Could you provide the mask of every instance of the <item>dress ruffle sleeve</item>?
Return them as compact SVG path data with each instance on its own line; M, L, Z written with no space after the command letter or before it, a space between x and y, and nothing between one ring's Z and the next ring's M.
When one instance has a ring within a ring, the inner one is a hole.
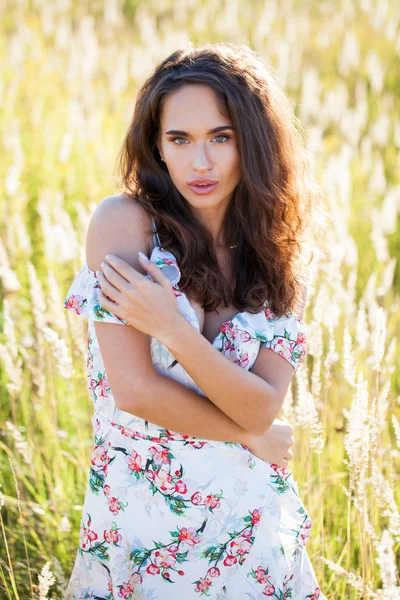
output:
M261 347L269 348L287 360L293 366L296 371L306 356L307 346L307 331L306 326L303 320L290 313L278 318L267 307L264 311L265 317L269 324L273 326L273 335L268 335L264 340L260 338Z
M125 321L101 306L98 300L100 285L95 272L85 263L81 270L72 283L68 291L64 301L64 308L88 319L88 320L128 325Z

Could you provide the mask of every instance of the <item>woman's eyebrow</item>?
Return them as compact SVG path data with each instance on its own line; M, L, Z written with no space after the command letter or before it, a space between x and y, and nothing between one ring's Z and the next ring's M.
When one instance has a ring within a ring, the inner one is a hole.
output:
M207 132L209 134L216 133L220 131L228 130L228 129L233 131L235 130L233 126L227 125L225 126L220 126L212 129ZM166 132L166 134L181 135L190 135L189 133L182 130L170 130Z

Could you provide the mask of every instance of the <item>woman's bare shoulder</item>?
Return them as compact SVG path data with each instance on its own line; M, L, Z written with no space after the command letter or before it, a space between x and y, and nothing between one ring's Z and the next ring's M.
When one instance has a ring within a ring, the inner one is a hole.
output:
M106 254L116 254L134 266L137 262L137 254L139 250L148 254L152 247L151 218L144 208L133 198L123 193L106 197L98 203L91 217L88 228L86 242L86 256L89 267L94 270L99 269L100 265Z

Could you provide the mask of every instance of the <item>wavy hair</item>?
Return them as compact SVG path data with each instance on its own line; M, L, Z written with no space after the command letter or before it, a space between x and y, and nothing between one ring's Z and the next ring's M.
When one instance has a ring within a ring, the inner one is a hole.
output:
M138 92L133 116L118 156L117 168L120 189L137 201L154 218L163 248L170 250L176 256L181 272L180 291L198 300L207 312L230 302L241 311L259 312L267 300L270 309L279 317L290 312L301 317L304 309L307 285L307 269L317 248L317 235L311 226L324 221L316 217L322 194L311 173L311 162L304 146L302 126L294 114L291 101L281 89L274 76L254 51L244 45L224 44L208 44L200 48L178 49L158 64ZM224 113L229 117L237 133L237 146L242 166L242 177L235 189L223 223L224 239L227 245L237 245L232 249L233 277L229 291L214 252L212 234L198 221L189 204L173 184L166 166L161 160L157 145L160 136L163 102L167 95L184 86L197 84L206 85L213 89Z

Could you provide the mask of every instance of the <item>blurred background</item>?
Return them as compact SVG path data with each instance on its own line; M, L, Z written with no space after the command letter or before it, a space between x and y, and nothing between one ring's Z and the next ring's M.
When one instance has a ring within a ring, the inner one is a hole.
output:
M292 100L306 131L307 143L334 222L331 256L313 267L307 303L308 355L291 387L280 416L295 426L292 471L313 523L307 548L323 593L330 599L400 598L399 566L400 528L400 368L399 364L400 298L400 3L396 0L85 0L0 0L0 213L0 599L62 598L79 543L79 527L93 441L91 422L92 408L86 386L86 323L62 307L67 288L85 261L85 233L91 213L101 199L118 191L114 175L117 154L134 108L136 91L155 63L178 48L221 41L247 44L260 53Z

